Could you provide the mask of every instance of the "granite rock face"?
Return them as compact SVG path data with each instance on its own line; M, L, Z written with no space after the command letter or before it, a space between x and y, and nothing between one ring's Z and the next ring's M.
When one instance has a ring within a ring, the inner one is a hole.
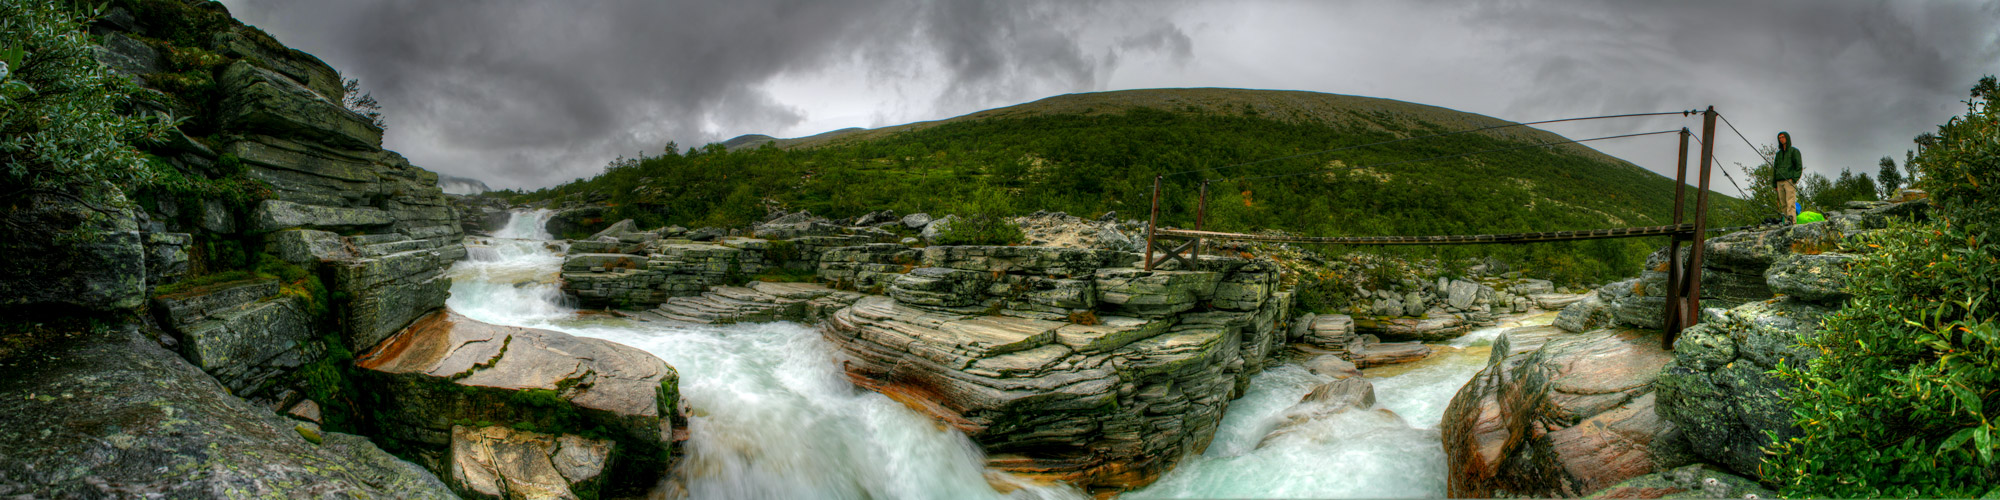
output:
M362 437L334 432L321 433L229 394L217 381L142 335L133 322L107 332L75 335L37 361L0 360L0 450L0 494L44 498L117 498L140 497L199 498L232 496L287 498L307 497L456 498L438 478L416 465L397 459Z
M1705 460L1752 477L1758 477L1763 447L1771 443L1767 432L1784 439L1797 435L1785 397L1789 385L1769 373L1781 361L1795 367L1818 355L1795 345L1816 330L1820 319L1833 310L1794 298L1744 304L1682 332L1676 340L1673 361L1664 366L1657 385L1660 396L1659 414L1687 431L1691 449Z
M685 428L678 406L678 374L666 363L643 351L619 344L544 330L484 324L445 310L431 314L357 358L356 366L364 372L358 384L382 396L383 404L378 410L388 436L422 448L418 453L433 456L433 467L443 467L442 455L452 445L454 425L467 420L529 425L536 429L583 430L601 427L621 451L619 461L610 464L612 483L649 484L666 471L666 461L676 447L675 429Z
M1603 329L1579 334L1555 336L1533 351L1520 352L1511 347L1512 330L1495 342L1490 363L1452 398L1441 427L1449 470L1449 495L1455 497L1494 497L1510 494L1537 497L1574 497L1597 491L1628 479L1689 461L1679 427L1656 414L1655 378L1673 355L1660 349L1658 336L1630 330Z

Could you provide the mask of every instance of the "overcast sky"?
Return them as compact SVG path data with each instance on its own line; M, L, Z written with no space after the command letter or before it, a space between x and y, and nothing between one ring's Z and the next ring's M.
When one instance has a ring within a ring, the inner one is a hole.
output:
M1159 87L1232 87L1302 90L1400 99L1520 121L1600 114L1678 110L1714 105L1755 141L1767 144L1778 130L1791 130L1810 170L1831 175L1848 166L1873 174L1880 156L1902 157L1912 138L1962 111L1967 89L1982 75L2000 72L2000 4L1935 1L1787 1L1163 2L842 0L592 1L390 0L223 0L237 17L361 80L382 104L389 126L385 145L433 171L481 179L496 188L542 187L593 174L615 157L660 153L670 140L685 148L754 132L790 138L848 127L875 127L942 118L1064 93ZM1594 143L1602 150L1660 172L1672 168L1672 136ZM1676 117L1546 126L1573 139L1699 125ZM1724 161L1754 162L1749 149L1732 136L1717 151Z

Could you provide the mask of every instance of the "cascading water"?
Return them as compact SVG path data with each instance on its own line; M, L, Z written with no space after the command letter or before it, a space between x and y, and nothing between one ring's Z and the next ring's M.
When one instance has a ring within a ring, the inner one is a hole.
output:
M694 498L1082 498L1082 493L1068 487L1037 485L983 468L983 454L970 440L883 396L853 387L828 357L832 349L814 329L792 323L720 326L669 325L583 315L562 303L558 275L563 247L543 230L551 211L517 211L504 229L469 245L471 258L454 266L451 308L474 319L496 324L544 328L626 344L656 354L679 370L682 395L692 409L687 456L676 480ZM1484 365L1488 344L1499 332L1516 324L1476 331L1440 348L1442 352L1421 362L1369 371L1381 411L1349 411L1300 424L1279 436L1267 438L1301 396L1328 379L1293 365L1281 365L1255 377L1246 394L1231 404L1207 452L1187 459L1152 486L1123 495L1128 498L1297 497L1339 498L1443 497L1446 470L1437 427L1450 397ZM1547 316L1524 322L1546 324Z
M830 359L831 349L814 329L792 323L722 326L672 326L601 317L580 317L561 303L558 276L562 259L544 229L548 211L516 212L507 226L490 239L474 240L469 259L454 266L451 308L469 317L489 323L550 329L622 343L654 353L680 372L682 396L692 409L687 455L677 478L692 498L1082 498L1081 493L1068 487L1037 485L983 468L983 453L963 434L939 427L924 416L880 395L853 387Z
M1332 380L1294 365L1282 365L1254 377L1244 397L1232 402L1207 452L1187 459L1150 487L1126 494L1126 498L1442 498L1446 492L1446 466L1438 429L1449 399L1485 365L1491 341L1508 328L1549 323L1551 314L1517 322L1475 331L1438 348L1441 352L1416 363L1369 370L1368 379L1376 389L1377 407L1391 412L1349 411L1307 422L1282 435L1266 438L1285 420L1286 412L1316 385Z

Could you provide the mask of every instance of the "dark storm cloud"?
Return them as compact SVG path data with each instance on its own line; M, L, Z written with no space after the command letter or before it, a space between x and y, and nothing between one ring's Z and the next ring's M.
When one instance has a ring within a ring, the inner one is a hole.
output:
M1876 157L1893 154L1899 161L1911 138L1963 109L1957 104L1978 76L2000 70L2000 5L1946 2L1838 2L1793 0L1749 2L1487 2L1463 8L1457 19L1470 29L1491 36L1506 54L1498 71L1520 71L1532 90L1507 106L1513 116L1575 115L1677 109L1713 104L1761 145L1779 130L1790 129L1808 154L1809 169L1834 176L1843 166L1874 174ZM1748 149L1718 145L1741 161L1750 162ZM1658 127L1633 122L1623 132Z
M480 178L497 187L543 186L590 174L614 155L657 154L669 140L687 147L740 133L776 131L803 122L806 112L776 98L763 87L777 77L842 68L850 78L937 78L933 111L963 112L1056 93L1099 89L1121 52L1165 50L1185 59L1189 41L1174 27L1135 8L1118 10L1102 5L1071 2L950 2L846 0L582 1L367 0L334 2L311 0L229 0L235 15L336 66L383 102L390 121L388 146L435 170ZM1090 29L1120 33L1128 23L1166 41L1119 44L1100 52L1089 46Z

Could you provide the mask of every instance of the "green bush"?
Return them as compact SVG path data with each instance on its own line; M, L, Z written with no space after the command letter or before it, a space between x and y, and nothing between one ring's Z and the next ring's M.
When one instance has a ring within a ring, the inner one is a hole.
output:
M1024 242L1024 235L1017 226L1007 220L1013 209L1011 203L1001 193L991 190L982 190L969 195L963 212L940 231L931 243L938 245L1003 245L1018 244Z
M2000 495L2000 461L2000 340L2000 246L1994 217L2000 214L2000 147L1992 77L1975 89L1969 112L1940 128L1939 138L1918 156L1919 185L1933 194L1939 210L1929 222L1898 222L1858 244L1871 250L1852 265L1845 283L1853 298L1801 344L1820 354L1809 361L1785 360L1775 371L1792 386L1793 421L1803 435L1773 444L1764 475L1780 483L1785 495L1799 497L1967 497Z
M152 184L156 175L132 143L159 140L171 129L172 121L163 117L125 115L121 110L137 86L100 64L84 28L97 13L79 14L47 0L0 0L0 51L9 54L0 75L0 167L0 205L13 205L30 196L52 196L67 199L94 210L94 217L112 216L130 207L127 189Z

